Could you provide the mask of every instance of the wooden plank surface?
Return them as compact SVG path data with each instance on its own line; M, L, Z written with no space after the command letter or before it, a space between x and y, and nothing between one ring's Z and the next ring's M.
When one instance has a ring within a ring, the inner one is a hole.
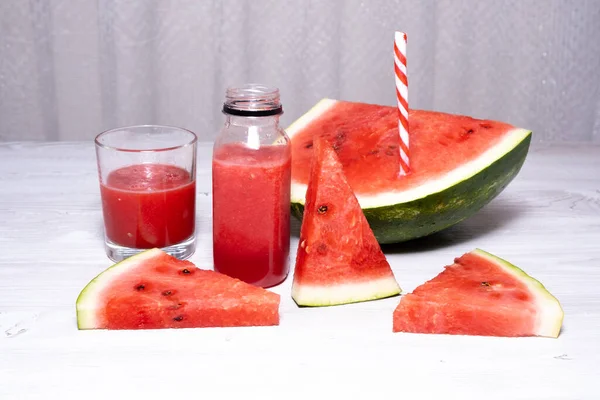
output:
M174 395L216 399L235 394L249 398L380 398L598 399L600 374L600 146L572 144L538 145L532 149L520 174L501 195L472 218L435 236L408 244L383 246L404 293L436 275L457 256L478 247L508 259L541 281L561 301L566 315L560 338L498 338L396 334L391 333L391 314L399 298L329 308L299 309L290 297L291 277L273 290L282 295L280 327L113 332L76 330L75 299L87 282L111 264L102 247L102 222L94 150L90 143L0 143L0 399L105 398L167 398ZM199 145L197 213L198 249L191 260L202 268L211 268L211 231L210 144ZM294 219L291 258L295 256L299 225Z

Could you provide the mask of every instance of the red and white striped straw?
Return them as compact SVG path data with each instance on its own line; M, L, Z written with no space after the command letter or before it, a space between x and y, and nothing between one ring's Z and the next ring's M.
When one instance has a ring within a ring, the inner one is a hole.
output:
M399 140L400 152L400 176L408 173L410 169L409 154L409 137L408 133L409 129L408 120L408 93L407 70L406 48L407 44L407 35L402 32L395 32L394 51L396 92L398 112L398 125L400 141Z

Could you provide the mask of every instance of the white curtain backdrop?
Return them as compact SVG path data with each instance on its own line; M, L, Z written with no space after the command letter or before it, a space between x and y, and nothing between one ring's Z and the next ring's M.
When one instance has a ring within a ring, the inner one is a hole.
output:
M534 140L600 142L600 0L388 0L294 0L0 0L0 141L29 140L91 140L99 131L123 125L153 123L183 126L196 132L202 140L212 140L222 122L221 107L225 86L248 82L260 82L280 87L285 111L282 124L288 125L323 97L394 105L394 93L392 46L394 30L408 32L409 107L465 114L483 118L498 119L534 130Z

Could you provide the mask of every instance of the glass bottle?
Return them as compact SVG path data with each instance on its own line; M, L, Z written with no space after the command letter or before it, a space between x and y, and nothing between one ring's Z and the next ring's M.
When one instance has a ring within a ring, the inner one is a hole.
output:
M291 147L289 138L279 124L280 117L283 112L278 89L257 84L249 84L238 87L228 88L223 108L225 123L214 143L212 165L213 204L213 258L215 270L254 285L262 287L271 287L284 281L289 271L290 225Z

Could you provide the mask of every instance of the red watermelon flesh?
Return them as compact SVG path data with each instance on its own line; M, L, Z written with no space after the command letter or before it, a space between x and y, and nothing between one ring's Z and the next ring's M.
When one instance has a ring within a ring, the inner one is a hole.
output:
M211 270L201 270L189 261L179 260L158 249L152 249L129 258L109 268L89 283L81 293L77 301L77 315L79 329L145 329L213 327L258 326L279 325L280 295Z
M476 119L471 117L424 110L409 110L410 134L410 159L411 173L398 180L399 164L399 143L397 109L389 106L343 101L335 101L323 112L298 131L291 127L293 161L292 166L294 182L306 184L309 179L310 165L313 149L313 137L318 136L328 139L336 150L349 183L356 194L365 195L391 191L403 191L423 184L431 179L435 179L473 160L496 145L509 133L514 130L514 126L497 121Z
M401 290L396 281L392 271L346 179L340 162L331 145L317 136L314 141L314 156L306 197L305 215L302 224L293 281L292 296L298 305L317 306L342 304L376 299L399 294Z
M400 332L514 337L525 336L538 336L557 337L562 324L563 312L559 302L545 289L543 285L520 269L504 260L478 249L456 258L454 264L447 266L438 276L418 287L411 293L403 296L393 315L393 332Z

